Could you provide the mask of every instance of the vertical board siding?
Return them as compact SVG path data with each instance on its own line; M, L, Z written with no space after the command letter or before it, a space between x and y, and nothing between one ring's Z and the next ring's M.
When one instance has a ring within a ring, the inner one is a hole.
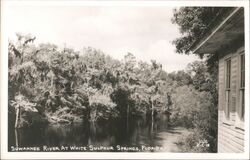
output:
M230 108L231 112L234 112L236 108L236 93L237 77L237 71L238 71L237 67L238 69L237 64L237 55L233 55L231 58L231 76L232 74L231 79L231 104Z
M220 59L219 64L219 76L218 81L219 79L219 106L218 108L219 110L223 110L224 102L224 84L223 86L224 82L224 60Z
M219 94L218 99L219 97L218 108L218 152L223 153L237 153L244 152L244 130L236 128L236 119L237 113L238 97L240 96L237 96L238 92L238 64L239 66L238 52L234 52L226 55L224 57L220 57L219 62L219 66L218 70L219 70L218 78L219 88L218 92ZM230 119L226 120L224 115L225 95L225 60L230 57L231 59L231 90L230 115Z

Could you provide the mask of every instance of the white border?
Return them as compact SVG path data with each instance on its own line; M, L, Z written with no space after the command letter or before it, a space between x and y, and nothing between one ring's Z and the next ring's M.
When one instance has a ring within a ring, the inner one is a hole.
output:
M101 159L105 158L112 159L181 159L249 159L249 66L249 0L238 1L240 0L222 1L172 1L174 0L166 1L20 1L14 1L2 0L1 3L1 57L1 73L1 117L1 159L40 159L42 158L51 159ZM246 85L245 89L246 95L246 103L245 136L245 153L232 154L224 153L207 153L209 154L201 153L133 153L112 153L82 152L58 152L60 153L52 152L7 152L8 147L7 146L7 114L8 86L8 69L7 65L8 61L8 38L6 34L8 29L4 22L8 21L7 20L4 13L7 6L14 6L12 5L23 6L37 6L35 5L44 6L172 6L170 7L177 6L175 7L182 6L243 6L245 9L245 44L246 66Z

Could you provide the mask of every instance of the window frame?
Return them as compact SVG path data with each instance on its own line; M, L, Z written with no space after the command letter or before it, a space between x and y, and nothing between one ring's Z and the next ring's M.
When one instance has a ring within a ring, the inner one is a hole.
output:
M224 99L224 103L225 101L223 108L224 108L223 110L224 114L223 114L224 116L224 118L228 124L230 120L230 115L231 99L232 99L231 94L231 88L232 76L231 78L232 74L232 60L231 56L229 57L227 57L224 61L224 68L225 66L224 75L225 75L224 82L225 86L224 84L224 95L225 93Z
M237 99L236 118L235 125L237 128L244 129L245 115L246 115L244 111L244 118L241 117L242 113L242 98L241 93L243 89L244 95L244 108L246 107L245 102L246 101L245 96L246 98L245 91L245 76L246 72L245 71L246 67L245 64L246 60L245 57L245 53L244 49L241 49L238 53L238 67L237 72L238 70L237 88ZM244 74L244 81L243 79L244 84L242 88L242 67L242 61L241 56L244 56L244 70L243 68Z

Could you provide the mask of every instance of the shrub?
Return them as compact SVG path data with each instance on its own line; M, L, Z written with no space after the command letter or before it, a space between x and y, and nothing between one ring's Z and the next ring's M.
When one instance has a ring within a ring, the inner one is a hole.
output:
M191 133L187 133L182 136L181 139L178 140L177 144L181 149L184 152L191 152L198 153L209 152L209 150L210 144L209 144L207 139L205 139L199 131L195 129Z
M97 93L90 97L90 121L107 120L113 118L117 116L116 108L116 104L111 101L110 97L101 94L97 92Z

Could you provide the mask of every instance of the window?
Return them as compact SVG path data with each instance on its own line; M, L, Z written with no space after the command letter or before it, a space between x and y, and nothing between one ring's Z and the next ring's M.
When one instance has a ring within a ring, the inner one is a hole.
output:
M241 120L244 120L245 108L245 97L244 99L245 95L245 54L241 54L240 57L240 89L239 87L240 91L240 109L239 116Z
M230 58L226 60L226 64L225 64L226 69L225 72L226 70L225 81L226 86L225 89L225 111L224 109L226 117L227 118L229 118L230 114L230 98L231 94L230 96L231 92L231 60Z

